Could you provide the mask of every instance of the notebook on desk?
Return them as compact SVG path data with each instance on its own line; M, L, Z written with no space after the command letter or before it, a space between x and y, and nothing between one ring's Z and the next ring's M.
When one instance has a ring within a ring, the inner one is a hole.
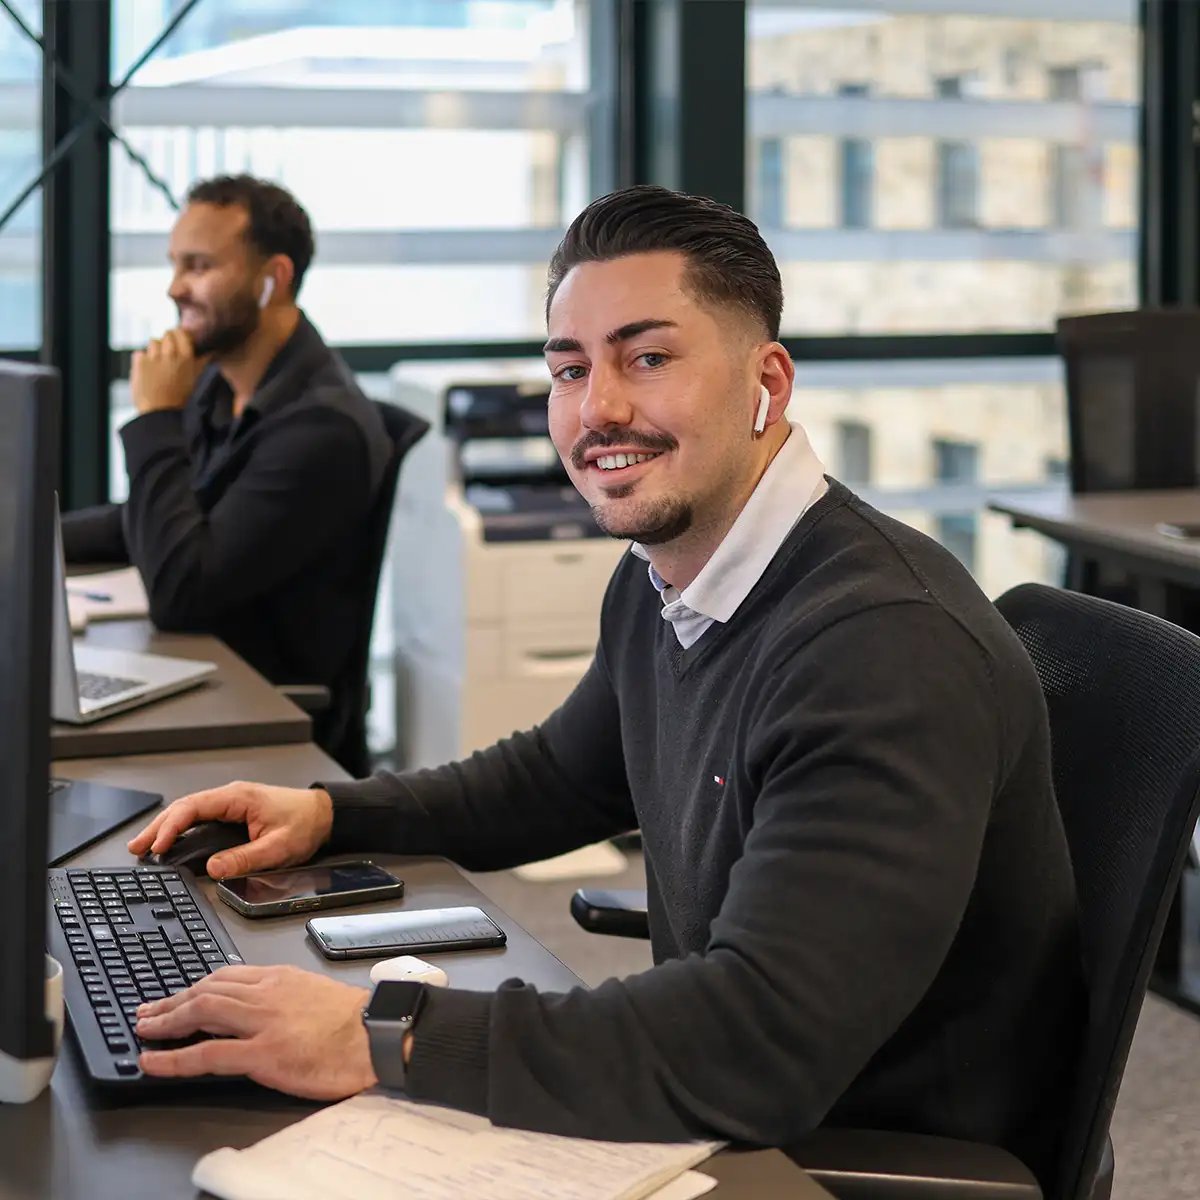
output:
M131 566L115 570L72 576L67 579L67 592L72 608L78 607L85 621L99 621L119 619L145 618L149 616L149 601L138 569Z
M200 1159L191 1178L195 1186L226 1200L390 1200L403 1195L421 1196L425 1200L536 1200L552 1194L559 1200L648 1200L719 1149L722 1142L660 1143L619 1143L587 1140L499 1127L483 1117L370 1092L324 1109L245 1150L223 1148ZM672 1191L694 1197L712 1186L707 1180L690 1179Z
M213 663L79 645L73 641L60 521L56 520L55 576L53 602L55 607L52 642L51 714L55 720L76 724L87 723L193 687L217 670Z

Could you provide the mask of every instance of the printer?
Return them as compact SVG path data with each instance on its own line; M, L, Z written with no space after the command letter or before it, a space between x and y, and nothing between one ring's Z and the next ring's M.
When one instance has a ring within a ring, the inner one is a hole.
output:
M598 637L600 607L608 579L628 544L604 536L571 483L548 436L546 369L517 363L475 364L427 363L398 365L390 375L393 399L431 422L431 431L410 453L401 476L391 538L392 617L396 676L397 757L404 768L431 766L458 759L545 719L568 695L590 664Z

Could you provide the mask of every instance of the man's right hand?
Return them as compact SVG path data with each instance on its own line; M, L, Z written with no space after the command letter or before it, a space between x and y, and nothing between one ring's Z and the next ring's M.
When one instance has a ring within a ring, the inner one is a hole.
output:
M214 879L307 862L331 838L333 814L331 796L322 789L297 789L237 782L180 798L161 811L141 832L128 842L128 849L135 855L168 850L180 833L199 821L214 820L246 823L252 841L216 854L208 860L207 871Z

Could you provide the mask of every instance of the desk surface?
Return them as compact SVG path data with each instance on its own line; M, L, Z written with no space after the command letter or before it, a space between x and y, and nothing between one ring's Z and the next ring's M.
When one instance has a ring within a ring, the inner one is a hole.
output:
M98 1092L82 1077L68 1033L50 1089L30 1105L0 1110L0 1200L90 1200L195 1197L188 1181L193 1164L203 1153L226 1144L243 1148L313 1111L315 1106L248 1085L171 1086L136 1098L114 1099ZM312 745L56 762L55 774L161 792L166 799L238 778L295 786L344 776L337 766ZM375 856L376 860L395 869L406 882L406 900L419 907L475 903L489 912L509 935L505 949L437 955L453 986L490 990L516 974L549 991L577 986L578 978L444 860ZM779 1151L724 1152L702 1168L722 1182L713 1195L726 1200L817 1200L828 1195ZM223 921L249 963L292 963L365 985L370 963L332 963L320 957L303 936L304 916L250 921L215 901ZM137 821L72 860L72 865L111 865L129 861L123 844L138 825ZM206 879L202 885L211 897L213 887Z
M1155 530L1157 523L1200 523L1200 488L1155 491L1099 493L1076 495L1065 493L1043 497L1005 498L1002 494L989 498L988 508L1011 517L1015 525L1034 529L1073 548L1131 556L1194 576L1200 569L1200 540L1184 540L1164 536Z
M311 738L311 719L241 658L213 636L162 633L145 620L91 622L82 640L87 644L217 663L217 673L199 687L87 725L52 724L51 756L56 759L177 752L251 746L305 743Z

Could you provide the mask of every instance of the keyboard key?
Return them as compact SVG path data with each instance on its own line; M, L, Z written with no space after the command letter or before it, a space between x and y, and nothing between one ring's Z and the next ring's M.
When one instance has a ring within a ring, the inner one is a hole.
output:
M125 1076L130 1076L138 1074L139 1068L136 1061L127 1059L121 1059L114 1062L114 1067L118 1074Z
M123 1037L106 1038L106 1045L110 1052L117 1053L128 1053L131 1048L129 1042Z

